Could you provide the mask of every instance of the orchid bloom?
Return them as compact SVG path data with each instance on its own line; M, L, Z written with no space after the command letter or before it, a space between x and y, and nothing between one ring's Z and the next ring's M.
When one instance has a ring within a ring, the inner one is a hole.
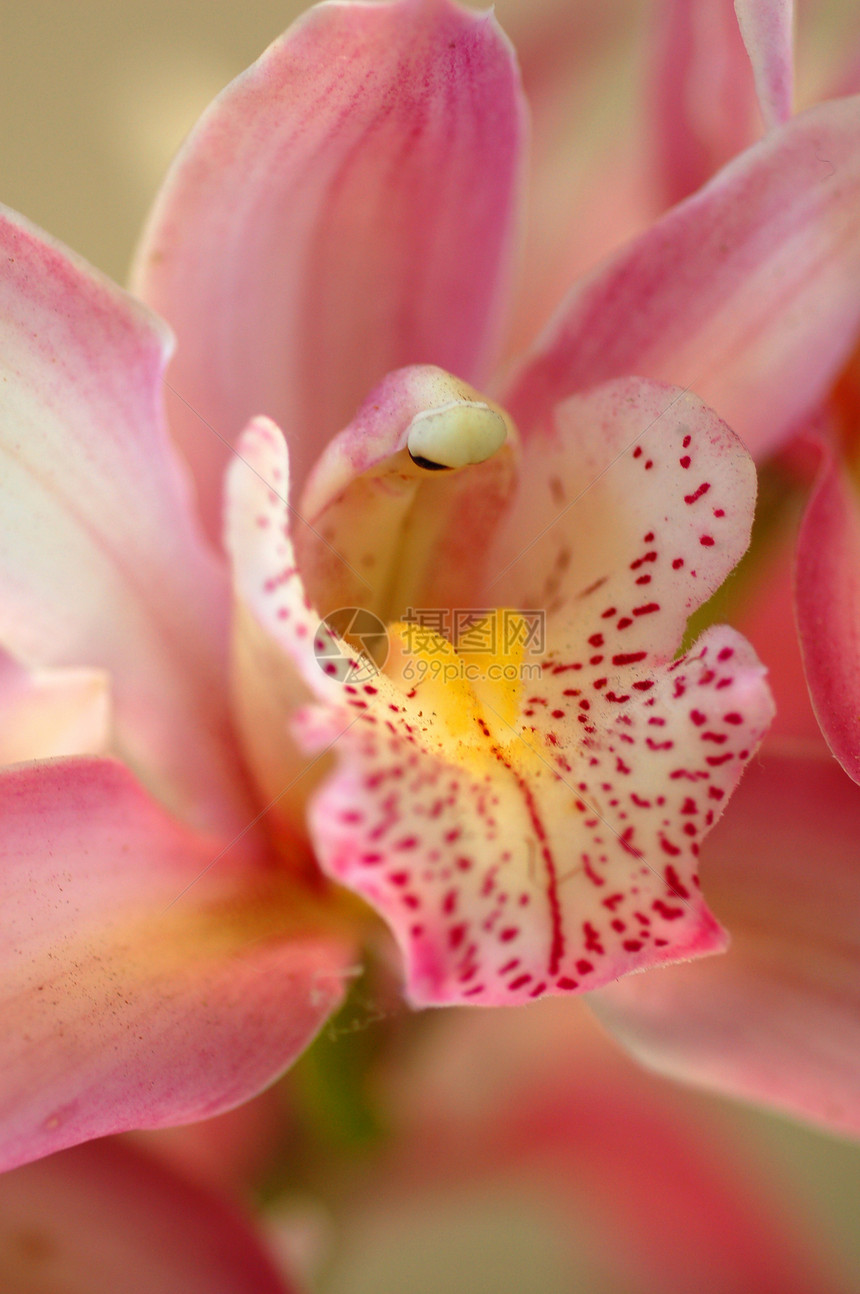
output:
M772 708L761 665L738 633L716 626L678 656L686 619L727 576L747 544L756 488L749 454L701 394L757 449L774 442L819 399L857 329L859 244L850 221L857 179L857 104L830 103L778 128L577 288L513 372L493 380L517 223L525 112L511 49L492 18L441 0L399 0L389 5L330 3L312 9L208 110L184 147L156 205L136 263L136 291L176 332L176 352L163 387L169 334L149 312L10 213L2 221L3 447L0 640L6 652L0 705L17 716L26 697L43 724L18 740L28 757L0 777L4 871L4 1015L12 1036L0 1103L4 1164L11 1165L109 1131L193 1120L229 1107L264 1087L296 1056L338 1001L361 941L378 929L350 887L387 921L403 953L407 996L414 1004L507 1003L591 990L630 972L725 950L727 937L698 890L698 850L766 730ZM416 652L407 635L413 609L480 612L490 627L545 612L546 642L531 660L527 641L486 648L470 672L463 639L439 631ZM362 607L389 628L390 660L378 670L323 619L343 607ZM206 544L161 412L166 391L170 432L185 454L204 526L227 560Z

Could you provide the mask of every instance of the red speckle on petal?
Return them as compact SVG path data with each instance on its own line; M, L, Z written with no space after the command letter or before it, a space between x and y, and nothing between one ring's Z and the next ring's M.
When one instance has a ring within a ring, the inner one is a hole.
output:
M590 922L585 922L583 928L585 939L585 949L601 956L605 955L605 950L599 938L598 933Z
M448 933L449 944L452 949L456 949L461 946L466 937L467 929L466 923L460 923L451 927Z
M652 908L662 917L666 920L676 920L684 917L684 909L679 907L671 907L662 900L658 899L652 903ZM658 943L665 942L657 940Z
M673 865L667 865L665 872L666 881L670 888L676 895L682 899L687 900L690 896L689 892L681 882Z

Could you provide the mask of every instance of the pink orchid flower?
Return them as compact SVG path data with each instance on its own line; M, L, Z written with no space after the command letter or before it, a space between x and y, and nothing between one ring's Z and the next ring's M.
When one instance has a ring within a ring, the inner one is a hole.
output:
M295 1057L337 1002L371 918L322 874L353 889L383 916L399 941L412 1003L506 1003L597 988L629 972L725 949L726 935L698 892L697 853L767 727L772 707L759 662L738 634L716 627L676 658L687 618L725 578L748 544L755 474L739 439L689 388L703 392L756 450L774 443L813 406L843 359L860 315L860 246L850 219L858 180L856 103L830 103L780 127L579 286L513 373L490 383L515 239L524 110L511 50L492 19L441 0L401 0L388 6L331 3L311 10L209 109L184 148L157 204L137 262L136 288L178 337L167 385L170 429L186 456L209 537L223 536L233 575L199 534L187 480L172 453L160 407L168 335L150 314L11 214L2 221L3 443L0 638L7 652L0 706L43 716L20 747L45 758L3 772L4 1010L11 1036L0 1109L7 1166L109 1131L204 1118L259 1091ZM478 676L465 672L463 643L439 634L412 653L404 623L413 607L547 613L538 682L524 681L525 648L483 652ZM391 626L392 661L369 681L328 675L313 651L353 673L358 649L321 626L322 614L362 606ZM821 1086L789 1096L799 1110L826 1108L829 1073L811 1066ZM734 1056L750 1091L768 1095L740 1037ZM840 903L834 893L803 937L813 943ZM432 674L440 660L454 681L445 688Z

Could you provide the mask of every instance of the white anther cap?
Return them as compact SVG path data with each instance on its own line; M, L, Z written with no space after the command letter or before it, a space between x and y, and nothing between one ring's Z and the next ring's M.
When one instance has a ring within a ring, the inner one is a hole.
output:
M484 462L497 452L505 442L507 435L505 419L499 413L483 402L454 401L417 414L410 424L407 435L407 447L410 455L421 466L443 469L456 469Z

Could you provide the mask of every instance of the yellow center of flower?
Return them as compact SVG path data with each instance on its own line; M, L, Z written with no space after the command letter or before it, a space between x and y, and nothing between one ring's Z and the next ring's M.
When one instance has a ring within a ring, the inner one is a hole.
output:
M524 659L528 625L522 614L506 608L476 613L461 628L456 645L424 625L400 622L389 627L391 650L386 671L404 692L413 696L432 713L443 731L437 731L468 752L486 752L488 745L504 748L519 737L520 700L526 671L538 668Z

